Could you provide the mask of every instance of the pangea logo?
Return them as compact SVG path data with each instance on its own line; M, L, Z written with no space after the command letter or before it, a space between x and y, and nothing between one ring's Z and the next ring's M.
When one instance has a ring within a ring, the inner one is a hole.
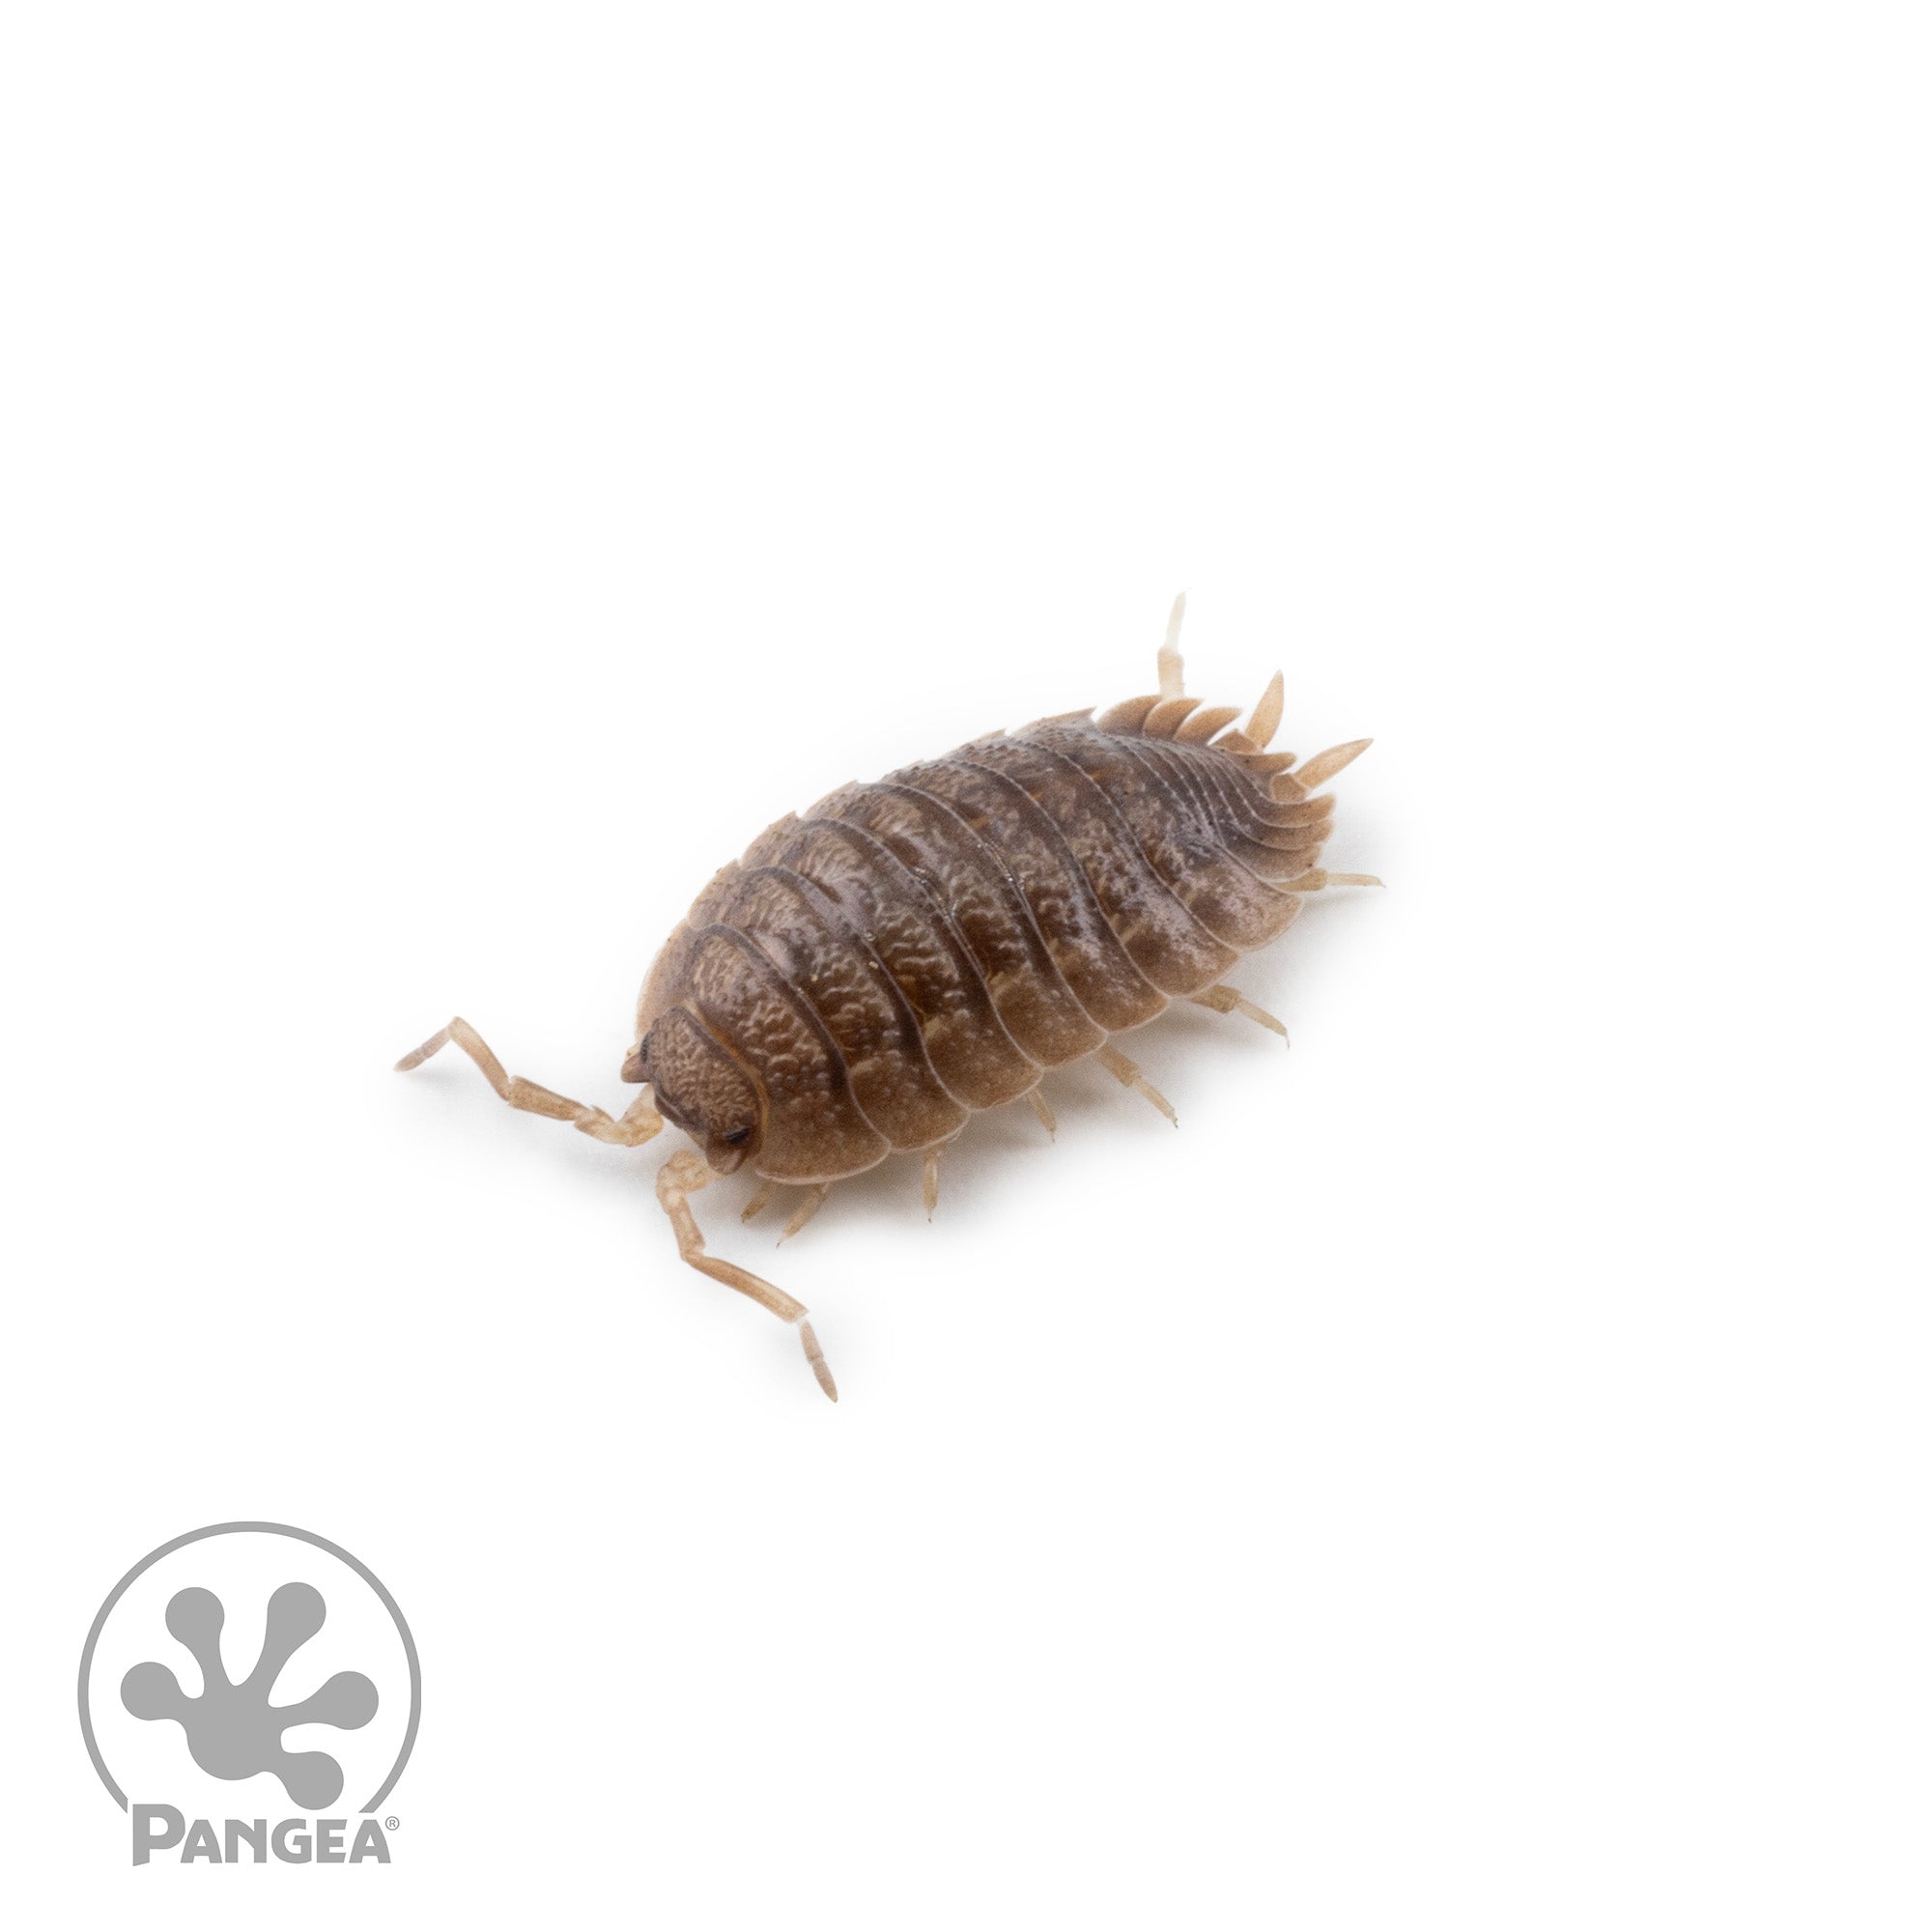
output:
M286 1707L270 1704L270 1690L292 1655L321 1630L327 1618L327 1603L314 1585L289 1581L269 1599L264 1647L249 1676L240 1684L229 1682L218 1645L226 1613L219 1599L207 1589L187 1587L169 1600L166 1628L192 1656L204 1686L198 1697L185 1694L174 1670L156 1661L137 1663L122 1679L122 1706L139 1719L180 1721L195 1764L219 1778L240 1779L264 1771L278 1778L292 1803L305 1810L321 1810L337 1801L344 1783L338 1761L323 1752L291 1753L281 1742L286 1730L310 1721L355 1730L375 1717L380 1700L374 1684L362 1672L338 1672L308 1697Z
M150 1553L119 1581L97 1615L82 1656L78 1690L82 1731L96 1771L130 1819L134 1863L167 1853L182 1861L388 1862L395 1816L378 1814L408 1762L420 1716L420 1670L411 1631L385 1586L350 1552L310 1532L275 1523L237 1522L191 1531ZM357 1818L325 1816L346 1794L368 1794Z

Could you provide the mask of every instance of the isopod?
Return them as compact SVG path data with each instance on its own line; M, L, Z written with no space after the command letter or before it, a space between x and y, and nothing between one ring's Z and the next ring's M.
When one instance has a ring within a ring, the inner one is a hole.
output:
M925 1208L936 1205L940 1153L972 1114L1026 1098L1050 1135L1055 1121L1038 1088L1044 1072L1089 1055L1173 1121L1174 1109L1111 1040L1182 1000L1287 1031L1224 981L1236 959L1279 936L1313 891L1380 881L1319 868L1334 799L1312 795L1370 745L1357 739L1305 760L1269 749L1284 708L1279 671L1238 729L1238 711L1183 696L1178 598L1158 656L1158 693L990 735L868 784L849 784L770 827L706 886L646 973L622 1079L644 1089L619 1118L507 1073L482 1037L460 1016L396 1065L407 1072L454 1040L510 1106L566 1122L612 1146L639 1147L670 1121L696 1142L661 1166L655 1187L685 1262L795 1326L820 1387L836 1403L838 1392L803 1304L754 1274L708 1253L687 1197L747 1164L760 1179L747 1221L781 1182L808 1190L784 1233L798 1232L837 1183L901 1151L923 1152Z

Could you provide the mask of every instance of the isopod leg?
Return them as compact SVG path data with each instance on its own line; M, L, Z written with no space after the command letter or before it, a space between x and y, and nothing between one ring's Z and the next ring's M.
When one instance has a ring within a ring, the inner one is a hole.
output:
M741 1211L741 1221L748 1224L759 1214L769 1203L779 1183L769 1179L761 1179L760 1183L751 1199Z
M1321 868L1313 868L1283 882L1281 889L1298 895L1338 886L1382 887L1383 881L1373 875L1327 871Z
M673 1154L657 1173L657 1196L672 1225L681 1259L696 1270L747 1296L798 1330L804 1350L820 1387L831 1401L838 1402L838 1389L809 1320L806 1306L748 1270L708 1255L686 1197L717 1178L698 1153L688 1150Z
M570 1099L519 1076L508 1076L494 1052L469 1023L458 1016L433 1037L396 1063L396 1071L411 1071L453 1041L476 1064L497 1095L514 1108L571 1123L581 1131L609 1144L624 1147L640 1146L655 1136L664 1126L648 1090L639 1094L620 1119L614 1120L603 1110Z
M1037 1085L1027 1093L1027 1098L1040 1123L1052 1138L1057 1135L1057 1119Z
M1109 1044L1095 1049L1098 1062L1123 1085L1139 1093L1178 1127L1178 1118L1171 1104L1163 1094L1147 1080L1136 1064Z
M939 1189L939 1169L943 1144L935 1144L923 1150L923 1204L929 1221L936 1210Z
M789 1217L780 1236L781 1243L803 1230L815 1215L830 1192L830 1183L819 1183L809 1189L805 1199Z
M1279 1019L1246 999L1230 986L1218 985L1189 997L1191 1002L1224 1014L1238 1012L1288 1040L1287 1029Z

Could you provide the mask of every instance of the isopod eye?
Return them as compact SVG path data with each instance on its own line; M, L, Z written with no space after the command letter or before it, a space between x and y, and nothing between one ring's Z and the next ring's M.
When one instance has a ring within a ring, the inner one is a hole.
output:
M748 1127L740 1127L729 1132L722 1137L725 1145L735 1147L743 1146L752 1139L752 1129Z

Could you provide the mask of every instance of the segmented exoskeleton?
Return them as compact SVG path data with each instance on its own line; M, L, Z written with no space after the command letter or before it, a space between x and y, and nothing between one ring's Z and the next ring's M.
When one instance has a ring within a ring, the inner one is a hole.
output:
M1277 937L1314 890L1378 880L1318 868L1334 801L1311 795L1370 744L1355 740L1303 762L1268 749L1282 715L1283 680L1277 672L1243 728L1231 728L1239 707L1206 707L1181 694L1179 599L1159 657L1159 693L995 734L870 784L851 784L771 827L705 888L648 971L622 1077L646 1089L620 1119L507 1074L481 1037L460 1017L397 1065L407 1071L454 1039L508 1102L619 1146L639 1146L671 1121L702 1148L673 1154L656 1179L684 1261L795 1324L822 1389L836 1402L837 1389L802 1304L755 1275L707 1254L686 1197L745 1164L765 1181L744 1215L756 1213L778 1182L810 1189L785 1232L801 1229L835 1183L896 1151L923 1151L927 1212L936 1204L939 1152L973 1114L1026 1096L1050 1133L1054 1120L1037 1089L1045 1071L1090 1054L1169 1117L1174 1110L1109 1039L1184 1000L1287 1030L1222 981L1236 958Z

